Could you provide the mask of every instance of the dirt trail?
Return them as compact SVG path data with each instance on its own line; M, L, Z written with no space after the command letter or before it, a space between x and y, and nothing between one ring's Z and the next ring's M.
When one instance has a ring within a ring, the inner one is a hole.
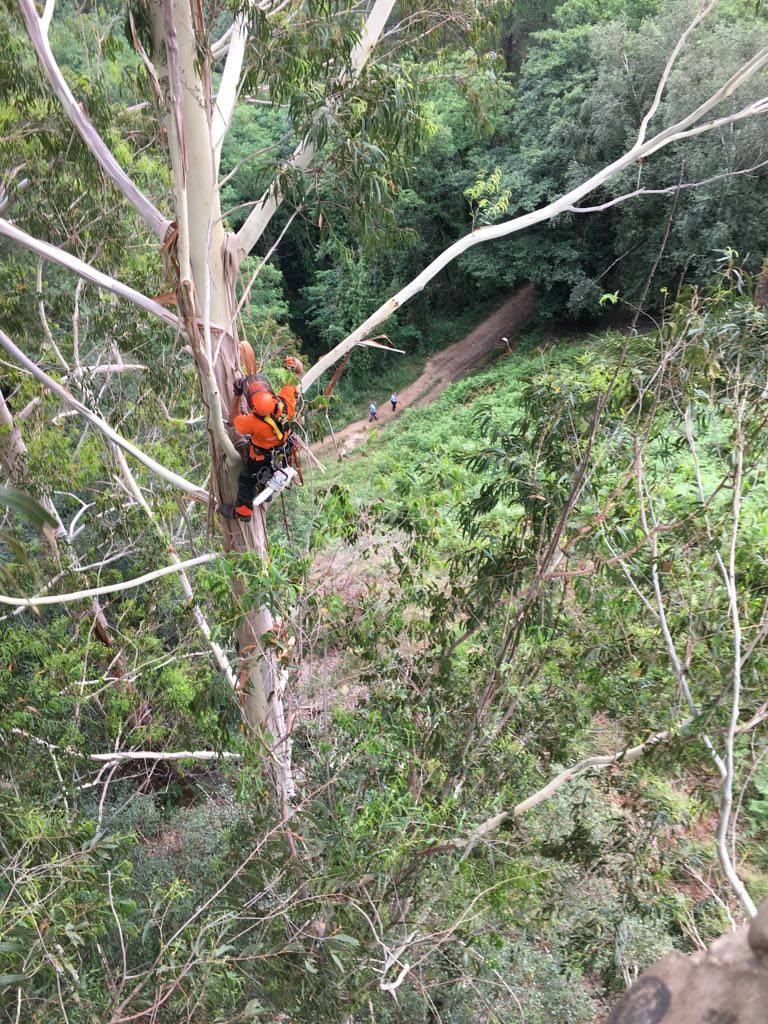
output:
M312 447L317 455L328 455L337 448L340 454L347 454L364 441L369 431L380 429L397 417L402 409L423 407L436 399L448 385L469 375L486 356L495 349L503 350L506 346L503 338L511 339L533 315L535 304L535 285L529 284L520 289L464 338L439 352L429 359L420 377L400 393L397 413L392 413L388 394L381 396L371 395L378 407L378 420L371 424L365 419L354 422L335 432L335 438L329 437Z

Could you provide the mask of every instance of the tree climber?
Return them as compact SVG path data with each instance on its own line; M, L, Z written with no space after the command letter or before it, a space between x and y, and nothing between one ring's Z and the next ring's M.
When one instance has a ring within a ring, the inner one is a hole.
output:
M221 503L218 510L223 516L247 521L252 518L254 497L266 487L276 472L275 458L281 458L287 463L293 454L295 443L289 423L294 417L301 383L288 383L276 394L263 374L249 374L234 380L229 412L229 419L234 429L245 438L237 446L243 456L243 468L239 477L237 497L235 505ZM288 356L283 364L299 378L303 373L303 364L299 358ZM242 398L246 399L248 412L242 413Z

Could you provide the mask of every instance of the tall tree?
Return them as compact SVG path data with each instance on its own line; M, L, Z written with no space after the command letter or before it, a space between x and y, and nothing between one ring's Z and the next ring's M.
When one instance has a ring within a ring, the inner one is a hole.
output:
M33 0L17 0L28 36L41 68L74 127L103 172L139 214L167 262L177 311L20 228L6 217L0 218L0 234L155 316L183 336L196 368L210 459L210 494L139 449L91 411L90 423L156 475L214 510L219 502L233 501L241 463L226 416L227 400L239 371L237 280L242 264L274 219L288 189L297 184L308 193L305 176L318 158L331 152L338 162L337 173L373 204L384 204L395 154L402 154L402 137L416 130L411 90L395 59L403 37L417 42L425 34L453 31L461 38L484 12L473 4L400 11L391 0L363 4L340 2L330 8L301 0L241 4L229 16L187 0L154 0L129 12L130 31L153 88L166 140L171 188L166 200L173 214L167 217L127 174L66 82L48 40L55 0L39 12ZM305 391L355 345L365 344L373 329L422 289L450 261L480 243L504 237L568 211L612 179L667 146L768 111L768 93L739 106L739 91L768 65L768 46L759 46L741 66L723 74L704 101L655 134L649 134L681 50L689 44L718 0L701 5L673 47L653 98L627 151L540 209L498 223L479 226L448 248L303 376ZM286 106L298 141L236 234L227 230L221 204L219 167L223 145L237 102L246 98ZM244 608L237 628L240 662L238 674L248 725L271 736L272 759L282 805L287 814L292 790L289 741L281 690L281 674L267 637L276 628L271 609L265 606ZM243 523L218 517L224 552L252 552L268 557L265 518ZM0 342L20 362L26 357L2 334ZM232 587L235 607L244 593L237 579ZM388 57L387 63L373 64L376 53ZM224 30L214 40L214 25ZM37 375L50 388L56 383Z

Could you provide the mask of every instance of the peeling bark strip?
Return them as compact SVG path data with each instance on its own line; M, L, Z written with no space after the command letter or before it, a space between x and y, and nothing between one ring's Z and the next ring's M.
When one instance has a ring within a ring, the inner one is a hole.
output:
M19 7L40 65L59 99L67 115L103 170L118 189L140 214L147 225L162 242L170 223L150 200L125 173L96 130L90 119L75 98L64 78L51 49L47 34L48 20L44 21L37 16L34 0L19 0Z

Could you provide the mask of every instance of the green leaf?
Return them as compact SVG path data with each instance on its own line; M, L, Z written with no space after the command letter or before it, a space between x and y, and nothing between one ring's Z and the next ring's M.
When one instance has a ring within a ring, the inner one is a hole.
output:
M0 975L0 988L11 986L18 986L26 983L28 979L26 975L22 974L7 974L5 975Z
M12 509L30 521L36 528L41 529L45 527L55 527L56 523L54 519L35 499L23 492L5 487L0 485L0 504Z

